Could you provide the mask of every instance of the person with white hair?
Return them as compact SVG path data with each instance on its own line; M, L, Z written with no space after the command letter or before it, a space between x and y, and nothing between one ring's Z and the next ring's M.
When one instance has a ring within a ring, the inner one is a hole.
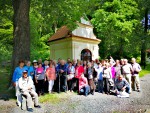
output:
M110 92L109 81L112 77L111 68L110 70L109 63L106 63L104 69L103 70L103 74L104 88L104 92L109 95Z
M131 78L133 70L132 65L128 63L128 60L126 59L124 59L124 64L122 68L123 72L123 76L128 82L130 86L130 90L129 93L131 93Z
M133 70L132 79L132 89L135 90L135 84L137 88L138 93L139 92L141 91L140 86L139 73L142 69L141 70L141 66L137 63L135 58L133 58L131 59L132 63Z
M58 75L60 78L60 82L59 80L60 84L59 89L61 89L57 92L60 92L60 90L64 92L68 91L67 90L67 65L65 64L65 60L61 60L60 63L56 68Z
M88 65L87 72L88 78L88 82L90 87L90 91L92 92L90 92L93 96L96 88L96 87L93 80L93 71L92 64L90 62L86 65Z
M27 109L29 112L33 112L32 105L32 96L34 99L34 107L37 108L41 108L41 107L38 103L38 96L36 92L34 91L33 86L34 86L33 83L32 78L30 76L28 77L27 71L23 71L22 77L20 79L19 77L18 83L21 94L27 98Z

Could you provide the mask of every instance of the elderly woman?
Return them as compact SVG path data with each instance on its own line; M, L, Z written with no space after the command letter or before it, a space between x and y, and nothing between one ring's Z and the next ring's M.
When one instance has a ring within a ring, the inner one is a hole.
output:
M94 96L94 94L96 87L93 80L93 69L91 63L88 63L87 73L88 77L88 81L90 88L92 96L93 94Z
M47 67L46 74L48 81L49 84L48 89L49 93L51 93L53 88L54 82L55 79L56 81L56 77L55 66L54 68L53 63L50 63L50 67L48 69Z
M72 92L73 90L73 80L75 72L75 69L73 65L72 66L72 62L68 62L67 73L67 81L68 87L68 91Z
M103 74L104 88L104 92L109 95L110 92L109 79L113 78L112 77L111 70L109 66L109 63L107 63L106 62L105 67L103 70Z
M46 81L46 79L45 75L44 70L41 63L39 63L38 66L37 70L36 68L35 80L37 84L36 86L38 87L36 87L38 95L40 96L42 94L43 96L44 92L44 81Z
M78 60L77 65L75 68L75 76L73 80L73 90L76 85L78 87L76 87L79 92L79 80L80 76L84 73L84 69L82 65L81 66L81 61L79 61Z

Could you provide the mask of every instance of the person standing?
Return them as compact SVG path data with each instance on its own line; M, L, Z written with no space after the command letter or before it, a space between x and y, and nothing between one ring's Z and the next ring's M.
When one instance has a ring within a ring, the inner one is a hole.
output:
M48 80L49 86L48 84L48 89L49 93L51 93L53 88L54 82L55 79L56 81L56 76L55 67L54 67L52 62L51 61L49 68L46 69L46 75Z
M72 66L72 62L68 62L67 73L67 81L68 87L68 91L72 92L73 90L73 80L75 72L75 69L73 65Z
M138 93L139 92L141 91L140 86L139 72L142 70L140 65L137 63L135 58L133 58L131 59L132 63L133 70L132 79L132 89L135 90L135 84L137 88Z
M113 78L112 77L111 70L109 66L109 63L106 63L104 69L103 70L103 74L104 88L104 92L109 95L110 92L109 79Z
M29 77L30 75L33 81L34 75L34 69L32 65L31 67L31 62L29 61L27 61L25 68L27 70L28 74Z
M90 91L92 92L90 92L93 96L96 88L96 87L93 80L94 76L93 78L93 69L91 63L89 61L87 70L88 78L88 82L90 87Z
M116 79L120 74L121 76L121 68L120 61L118 60L116 60L116 63L114 67L115 67L116 74L115 72Z
M103 68L101 64L99 63L98 62L98 67L95 67L95 71L97 72L98 86L98 91L99 93L103 93Z
M73 88L75 91L75 87L76 85L76 89L78 92L79 94L79 79L82 73L83 74L84 73L84 69L82 65L81 66L81 61L79 61L78 60L77 65L75 68L75 77L73 79Z
M60 77L60 81L58 82L60 82L60 86L59 87L61 88L59 89L65 92L67 91L67 65L66 65L64 60L61 60L59 65L57 67L58 76Z
M124 64L122 68L123 70L123 75L124 77L128 82L130 86L130 91L129 91L131 94L131 78L133 71L132 65L128 63L128 60L126 59L124 59Z
M15 88L17 100L17 104L20 108L21 106L21 102L22 98L21 100L21 94L20 94L18 82L19 78L23 77L22 76L23 71L25 71L24 64L25 64L23 60L19 60L19 66L15 68L12 79L13 85Z
M28 78L27 71L23 71L23 74L21 78L19 78L18 82L20 91L23 96L26 96L27 100L27 109L29 112L33 112L32 105L32 98L34 98L34 107L38 108L42 108L41 107L38 103L38 96L36 92L35 92L33 88L34 84L33 86L33 81L31 77L29 76Z
M44 81L46 81L46 79L43 67L42 68L42 63L39 63L38 66L37 70L36 68L35 80L37 85L36 86L37 92L40 97L41 94L44 95Z

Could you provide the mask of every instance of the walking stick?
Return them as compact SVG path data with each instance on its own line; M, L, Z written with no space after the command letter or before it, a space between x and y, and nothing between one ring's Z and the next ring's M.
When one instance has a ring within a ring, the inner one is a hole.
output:
M58 93L60 93L60 73L58 73L59 81L59 86Z

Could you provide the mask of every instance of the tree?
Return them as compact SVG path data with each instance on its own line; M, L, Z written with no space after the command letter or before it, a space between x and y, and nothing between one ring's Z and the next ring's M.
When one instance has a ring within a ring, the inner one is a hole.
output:
M30 30L29 17L30 1L31 0L12 0L13 7L14 11L13 24L13 38L14 36L13 42L13 46L12 63L12 70L14 70L14 69L18 64L18 62L20 59L25 60L30 60Z
M98 36L102 41L100 44L100 54L102 57L103 58L107 58L107 56L112 55L116 55L117 58L126 57L130 56L128 54L132 51L128 51L130 50L129 45L131 45L130 38L134 38L132 35L137 25L140 23L138 19L139 15L139 11L137 7L138 6L136 2L135 1L125 0L119 1L121 0L113 0L109 1L104 1L104 2L100 8L94 12L92 20L92 22L96 30L97 37Z

